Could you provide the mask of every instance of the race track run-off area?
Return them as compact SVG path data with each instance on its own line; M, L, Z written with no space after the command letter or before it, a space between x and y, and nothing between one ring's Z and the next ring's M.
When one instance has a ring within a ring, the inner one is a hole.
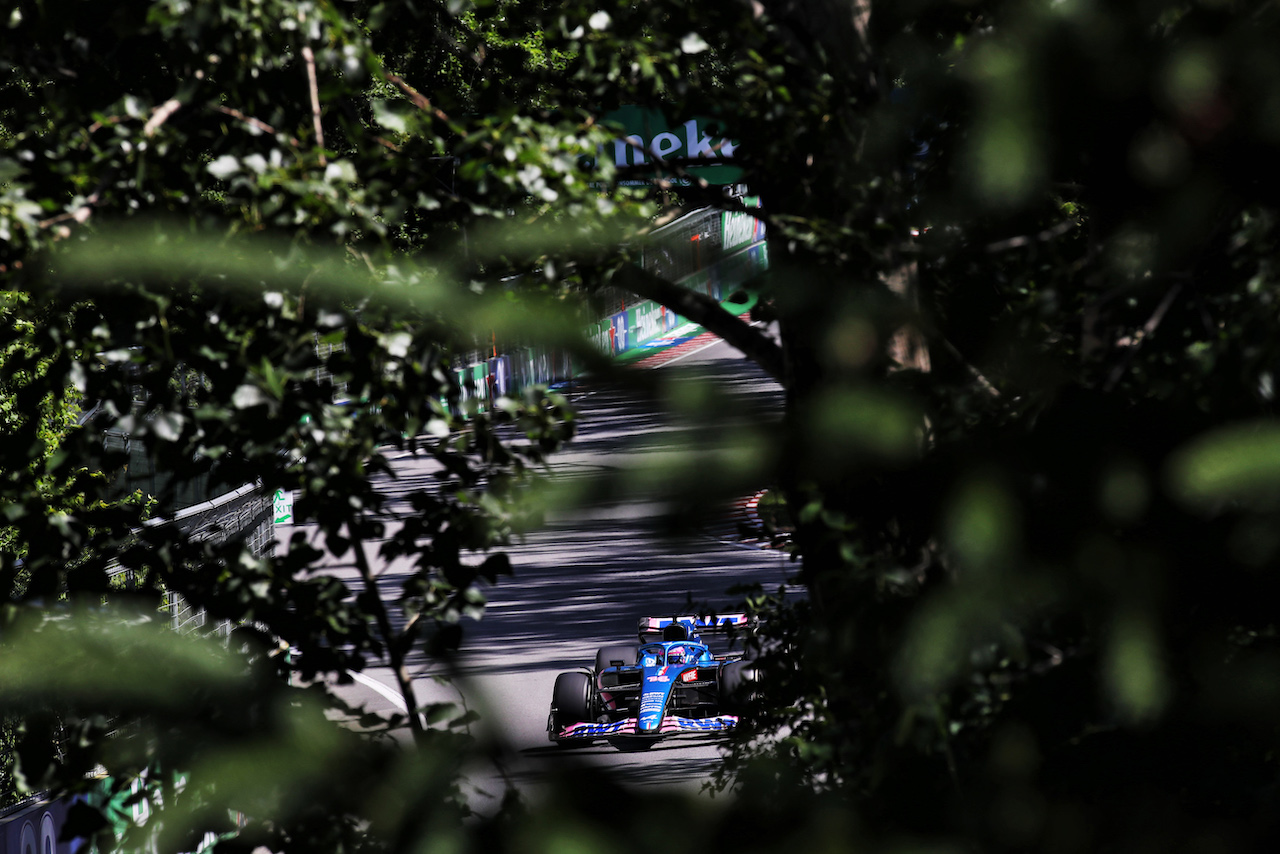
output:
M684 613L690 601L725 608L734 604L726 590L751 581L776 589L794 569L785 554L742 542L733 515L741 500L711 508L695 530L673 538L664 522L661 496L634 493L584 508L552 514L544 527L508 549L516 574L487 589L488 605L482 620L465 622L462 649L448 666L424 656L412 663L420 703L459 702L482 715L471 733L501 745L505 768L475 767L470 774L472 808L483 812L496 806L506 780L535 798L539 779L579 762L606 767L624 784L698 791L720 759L717 741L685 738L662 741L642 752L623 752L603 741L568 749L550 743L545 728L556 674L590 665L599 646L635 642L638 617ZM551 461L555 478L589 478L663 454L682 441L680 433L652 404L610 386L596 384L565 390L581 416L579 435ZM640 368L660 370L677 382L711 380L741 402L752 419L774 417L780 405L781 388L735 351L710 336L698 336L645 361ZM341 689L344 698L377 712L405 711L389 669L372 667ZM390 495L431 475L423 459L405 454L394 460L398 482L388 481ZM382 564L378 584L398 589L408 568ZM359 582L353 569L335 565L328 569L355 588ZM285 544L296 529L282 526L277 541ZM448 684L438 684L432 676L449 676ZM369 557L378 561L375 543Z

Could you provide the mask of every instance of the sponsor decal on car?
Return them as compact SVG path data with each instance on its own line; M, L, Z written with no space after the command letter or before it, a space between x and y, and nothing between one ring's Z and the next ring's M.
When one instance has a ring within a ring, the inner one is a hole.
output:
M739 717L731 715L723 715L714 717L695 719L679 717L668 717L656 731L662 735L690 733L727 732L737 725ZM576 723L565 728L559 733L559 738L602 738L612 736L629 735L637 733L637 718L629 718L624 720L611 723Z
M655 692L646 692L642 697L639 707L639 729L645 731L655 731L661 722L666 703L666 697L665 692L657 691Z
M697 669L691 669L682 674L680 678L681 682L689 682L696 681L697 677Z
M659 695L657 696L650 695L645 697L640 704L640 711L642 715L646 713L660 713L665 705L665 698Z

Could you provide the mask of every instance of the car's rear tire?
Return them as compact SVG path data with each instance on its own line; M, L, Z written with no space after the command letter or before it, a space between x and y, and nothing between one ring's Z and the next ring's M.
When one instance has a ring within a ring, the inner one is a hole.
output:
M742 710L750 701L755 694L759 675L757 666L754 661L737 661L725 665L721 670L719 684L720 701L723 709L732 713Z
M637 662L637 647L631 646L614 645L601 648L597 652L595 662L595 673L598 674L603 670L613 665L613 662L621 662L621 666L634 666Z
M591 679L587 674L579 672L560 673L556 679L553 690L553 706L552 722L557 732L565 727L575 723L593 720L592 710L592 694Z

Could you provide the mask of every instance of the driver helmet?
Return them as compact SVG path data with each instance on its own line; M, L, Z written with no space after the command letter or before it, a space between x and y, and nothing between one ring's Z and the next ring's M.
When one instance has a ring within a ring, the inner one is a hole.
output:
M677 646L669 649L667 656L667 664L681 664L685 663L686 657L686 651L684 647Z

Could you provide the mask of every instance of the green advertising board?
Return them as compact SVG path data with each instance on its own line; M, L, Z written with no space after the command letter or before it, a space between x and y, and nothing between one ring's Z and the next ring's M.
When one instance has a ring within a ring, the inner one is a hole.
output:
M660 171L663 164L678 165L693 175L712 184L731 184L741 181L742 169L731 164L736 147L734 141L712 134L716 124L710 119L697 117L681 122L671 122L661 111L635 106L625 106L603 115L603 120L619 124L624 128L624 135L615 141L602 155L610 158L618 168L630 168L649 165ZM670 176L672 183L690 183L688 179Z

